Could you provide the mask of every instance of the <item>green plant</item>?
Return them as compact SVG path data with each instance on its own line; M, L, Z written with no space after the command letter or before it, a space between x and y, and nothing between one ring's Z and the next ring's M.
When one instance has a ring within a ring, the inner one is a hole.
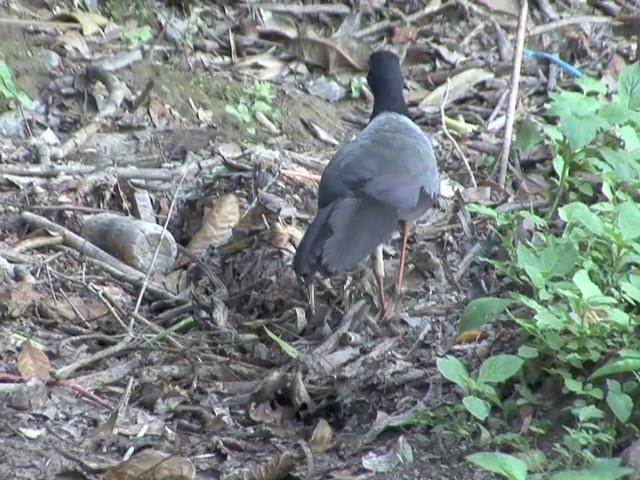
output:
M490 402L497 406L501 406L501 402L494 385L505 382L519 371L523 363L522 359L516 356L503 354L488 358L481 364L476 379L472 379L463 363L455 357L449 356L438 359L436 363L438 369L443 376L457 385L465 392L462 402L467 411L479 420L484 421L489 415L491 408Z
M17 88L14 82L10 69L5 61L0 61L0 93L6 98L12 100L16 100L22 105L27 107L31 105L32 101L25 92Z
M225 112L237 120L246 127L248 133L252 134L256 134L256 115L265 115L271 122L278 123L281 121L282 115L280 110L272 106L272 102L276 95L272 84L268 82L256 81L240 96L237 102L225 105Z
M529 119L520 126L516 145L523 150L544 144L552 149L551 200L545 212L531 209L502 214L482 205L470 205L469 212L488 221L492 232L506 252L506 261L485 260L497 270L509 292L507 297L486 297L471 301L462 314L460 330L477 329L503 313L520 327L526 340L517 355L524 363L515 387L517 393L516 406L522 406L542 401L535 387L543 383L551 386L563 400L562 429L542 427L528 434L554 436L553 449L555 455L546 466L557 473L552 479L620 478L621 474L599 456L612 457L617 438L639 433L635 425L639 416L637 396L640 391L640 337L637 333L640 315L640 188L640 65L634 63L621 74L616 95L608 96L606 85L586 76L576 81L576 90L550 94L550 105L543 119ZM523 478L520 463L489 455L474 458L477 464L510 478ZM527 223L527 239L512 226ZM505 409L508 403L486 397L494 406ZM478 419L488 410L474 406Z

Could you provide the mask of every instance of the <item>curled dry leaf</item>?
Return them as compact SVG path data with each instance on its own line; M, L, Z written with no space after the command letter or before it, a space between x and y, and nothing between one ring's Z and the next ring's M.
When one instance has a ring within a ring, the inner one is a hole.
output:
M304 406L306 406L308 410L313 410L313 403L309 395L303 380L301 372L298 370L294 375L290 387L290 395L291 401L296 410L300 410Z
M286 225L279 222L271 228L271 243L277 248L284 250L293 250L293 245L298 245L302 238L303 234L301 230L292 225Z
M196 468L188 458L171 455L167 453L149 449L150 450L143 450L126 461L121 463L104 474L103 479L108 480L191 480L196 478Z
M60 301L57 301L52 298L43 298L38 307L38 311L43 318L58 321L65 321L70 322L80 320L96 319L105 316L109 314L107 307L102 303L92 299L76 297L70 297Z
M17 369L22 376L29 379L32 378L37 378L44 381L50 378L49 372L51 368L50 362L47 356L42 350L38 348L29 340L23 343L21 350L18 355L17 364Z
M438 112L443 101L448 87L449 90L445 107L466 95L473 86L486 80L494 77L493 73L487 70L479 68L471 68L457 74L450 78L450 87L445 83L441 85L431 92L422 100L418 106L420 110L426 113L434 113Z
M0 305L2 305L6 312L7 318L17 318L23 315L27 309L40 300L41 294L37 291L33 285L27 282L22 282L15 286L0 290Z
M187 245L186 249L194 255L199 256L203 254L209 246L217 247L225 243L231 238L233 231L233 227L238 223L240 216L240 207L238 198L233 194L225 194L212 201L212 203L204 208L204 214L201 227L195 234ZM186 263L184 256L179 263L180 266Z
M289 450L284 452L278 457L267 463L250 469L246 469L223 476L221 480L277 480L287 477L290 471L292 470L298 459L294 451Z
M310 441L311 447L315 450L319 452L326 451L330 446L333 434L333 431L331 427L325 419L320 419L313 433Z
M319 37L312 33L307 36L301 36L287 42L287 47L290 52L305 62L309 64L324 68L328 73L332 73L340 68L347 67L361 71L367 70L368 59L372 51L369 45L354 38L345 36L331 39Z
M101 32L102 28L106 26L111 22L105 17L96 13L76 11L77 12L62 12L55 15L50 19L54 21L80 24L79 25L84 36L89 36L95 33Z

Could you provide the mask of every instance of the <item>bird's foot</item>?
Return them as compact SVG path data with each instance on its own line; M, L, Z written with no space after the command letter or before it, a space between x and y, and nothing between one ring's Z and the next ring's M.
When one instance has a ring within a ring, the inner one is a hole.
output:
M379 321L383 321L388 320L387 317L389 311L387 303L386 302L382 304L381 304L379 316Z

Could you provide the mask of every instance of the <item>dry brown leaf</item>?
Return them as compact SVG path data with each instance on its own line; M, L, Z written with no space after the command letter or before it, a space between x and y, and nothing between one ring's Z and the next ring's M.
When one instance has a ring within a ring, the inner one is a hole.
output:
M240 207L238 198L233 194L225 194L212 201L212 205L205 207L203 219L201 227L195 234L187 245L186 249L194 255L199 256L203 254L209 246L217 247L225 243L231 238L233 231L233 227L238 223L240 216Z
M22 376L28 379L33 378L37 378L44 381L50 378L49 372L51 368L50 362L47 356L42 350L38 348L29 340L23 343L21 350L18 355L17 364L17 369Z
M343 37L327 39L313 35L298 37L287 42L287 48L291 53L307 63L324 68L329 74L342 67L348 67L365 72L367 68L369 56L372 52L371 47L367 44L351 37Z
M155 450L148 449L140 452L105 473L103 477L104 480L191 480L196 478L196 469L192 462L187 458L173 455Z
M271 228L271 243L277 248L284 250L292 250L294 245L298 245L302 238L303 232L294 226L290 225L285 225L279 222Z
M17 286L9 287L0 291L0 304L5 311L8 318L17 318L22 316L26 311L29 308L40 300L41 294L37 291L33 285L27 282L20 282Z
M294 451L289 450L282 453L279 457L274 459L266 464L262 465L258 465L250 469L245 469L223 476L221 480L277 480L287 477L288 473L292 470L298 459Z
M274 409L269 401L264 403L256 404L252 404L249 410L249 416L253 421L270 425L281 425L295 417L295 408L279 405Z
M290 388L289 394L293 405L296 410L300 410L304 406L306 406L308 410L313 411L313 403L309 395L303 380L301 372L297 371L294 376L291 383Z
M50 19L53 21L73 23L77 23L81 25L81 30L84 36L89 36L95 33L102 31L102 27L106 26L110 23L108 19L96 13L84 12L78 11L76 12L63 12L55 15Z
M494 74L490 71L479 68L471 68L457 74L450 78L450 83L446 106L466 95L473 86L488 79L493 78ZM426 113L434 113L438 112L443 101L447 90L447 83L444 83L431 92L422 100L418 106L420 110Z
M96 319L108 315L109 311L105 305L97 300L78 297L71 297L57 301L52 298L43 298L38 307L38 311L43 318L58 321L65 321L70 322L78 320L83 320Z
M262 204L258 203L249 210L239 221L235 227L235 229L245 234L255 233L264 230L267 226L264 217L268 212L266 207Z
M320 419L316 427L313 432L310 442L311 447L316 451L320 452L325 451L330 447L333 434L333 431L331 427L325 419Z

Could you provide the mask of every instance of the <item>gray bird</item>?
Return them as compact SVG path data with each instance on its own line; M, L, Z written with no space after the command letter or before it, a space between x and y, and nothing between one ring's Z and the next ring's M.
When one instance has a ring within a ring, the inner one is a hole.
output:
M422 216L434 203L439 192L439 174L431 142L418 126L411 120L403 94L404 81L398 56L391 51L376 51L370 56L367 80L374 97L373 110L368 124L354 140L342 146L327 165L322 175L319 186L317 215L308 228L297 249L294 260L294 271L307 285L316 271L327 277L356 269L359 263L374 252L373 267L380 295L381 319L387 314L383 280L382 244L390 238L395 228L400 227L402 238L400 261L395 290L401 291L408 233L411 222Z

